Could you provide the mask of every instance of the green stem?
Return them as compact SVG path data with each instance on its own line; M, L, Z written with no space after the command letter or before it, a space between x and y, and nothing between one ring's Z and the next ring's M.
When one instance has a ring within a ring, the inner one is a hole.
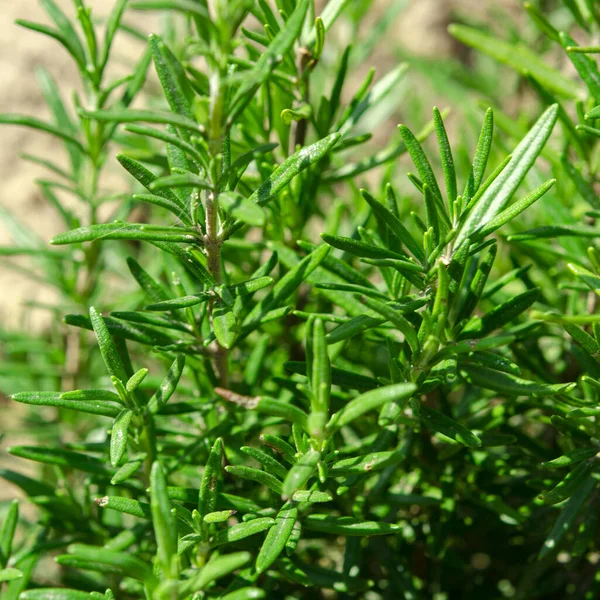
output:
M206 198L205 208L206 216L206 234L204 239L207 258L207 267L216 284L220 284L223 282L221 261L221 249L222 241L217 229L218 225L218 196L216 192L208 191ZM214 360L218 378L221 386L227 386L228 382L228 351L215 340L213 346ZM214 305L214 299L209 303L209 313L212 324L212 317Z

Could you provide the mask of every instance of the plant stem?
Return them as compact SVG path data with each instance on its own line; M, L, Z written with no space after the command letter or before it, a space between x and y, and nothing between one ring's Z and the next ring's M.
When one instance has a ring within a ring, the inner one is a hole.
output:
M213 191L209 191L206 196L205 208L206 216L206 234L204 239L207 258L207 267L216 284L220 284L223 282L221 262L221 246L222 242L218 230L218 194ZM226 386L228 382L228 352L216 339L213 345L213 349L215 365L220 385ZM209 307L210 318L212 324L212 315L215 301L211 300Z
M303 75L307 65L310 60L310 53L305 47L300 47L297 52L296 63L298 73L297 77L302 89L301 95L303 102L308 102L309 98L309 93L308 82L303 80ZM305 119L293 122L293 135L291 136L292 146L290 149L290 155L293 154L298 146L303 146L305 142L308 126L308 121Z
M218 199L218 195L212 191L208 191L206 198L205 208L206 216L206 234L204 239L207 258L207 263L208 269L217 284L222 283L221 256L221 241L218 231L218 211L217 207Z

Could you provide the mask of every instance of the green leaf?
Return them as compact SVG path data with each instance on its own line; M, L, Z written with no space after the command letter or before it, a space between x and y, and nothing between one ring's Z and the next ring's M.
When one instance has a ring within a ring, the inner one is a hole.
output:
M23 577L23 572L15 568L5 568L0 570L0 583L5 582L12 581Z
M272 198L290 182L295 177L301 172L312 165L320 161L340 139L340 133L334 133L309 146L304 147L288 158L278 167L273 172L249 198L250 201L255 202L260 205L266 204Z
M595 448L583 448L569 452L555 459L542 463L542 467L549 469L558 469L574 465L591 458L596 455L597 451Z
M211 299L211 295L206 293L199 293L201 294L190 295L163 301L148 305L144 309L151 311L168 311L191 307L208 301Z
M591 207L597 210L600 210L600 202L591 184L578 168L568 160L566 156L561 157L561 165L569 176L580 194ZM581 129L586 132L589 128L584 126Z
M250 600L261 599L265 597L266 592L259 588L248 586L226 594L221 597L221 600Z
M420 178L430 189L433 195L440 216L446 226L450 226L450 221L443 202L441 193L437 181L430 164L416 136L404 125L400 125L399 128L400 133L412 160L416 167Z
M328 244L343 251L359 257L375 259L383 259L387 258L396 259L404 259L403 255L381 247L351 238L322 233L321 238Z
M283 418L298 425L304 430L308 430L308 415L301 409L288 402L272 398L261 396L253 397L243 396L225 389L217 387L213 391L226 400L237 404L249 410L255 410L260 413Z
M242 324L244 329L253 329L269 311L282 305L287 299L309 276L322 262L326 258L329 253L330 249L328 245L322 245L316 249L302 260L277 282L273 288L250 312Z
M265 223L266 215L265 211L256 203L236 192L224 192L218 195L220 206L234 218L239 220L247 224L254 226L262 227Z
M139 125L127 125L124 130L143 136L151 137L165 142L176 147L184 152L196 161L198 165L207 166L207 157L199 150L191 144L182 139L175 133L169 131L170 126L167 126L167 131L161 130L147 126Z
M116 496L103 496L105 497L95 499L96 504L101 508L108 508L118 512L149 520L151 520L152 516L150 505L128 498Z
M235 552L230 554L219 556L211 560L203 567L199 573L183 583L179 585L179 592L182 597L195 591L204 590L210 583L228 575L244 566L252 560L252 555L248 552Z
M242 446L240 449L243 453L251 457L263 465L269 472L282 479L287 475L287 469L277 460L266 453L259 449L247 446Z
M110 375L115 377L122 382L126 382L128 378L126 371L119 353L110 335L104 319L100 313L98 313L94 307L90 307L89 313L92 326L95 333L102 356L108 372Z
M176 390L185 366L185 355L179 354L175 359L170 368L167 374L156 391L148 402L147 411L154 413L159 412L169 400Z
M292 494L292 501L297 502L322 503L329 502L333 500L333 496L325 492L320 491L316 490L298 490Z
M330 345L354 336L366 330L380 325L385 323L386 319L379 316L374 310L369 312L352 318L327 334L326 339ZM414 308L409 309L397 303L393 303L392 307L397 310L407 313L414 312Z
M386 304L377 300L366 297L362 297L362 302L372 310L379 314L394 325L403 335L413 354L417 355L419 351L419 342L417 334L413 326L399 311L395 310Z
M589 111L585 114L585 119L587 120L591 120L600 118L600 106L596 106Z
M458 313L456 322L460 323L464 319L468 318L472 313L477 305L483 293L489 275L493 266L497 252L497 245L493 244L483 259L478 264L477 270L470 284L463 303ZM469 239L465 243L470 246Z
M554 42L559 42L559 33L552 25L539 8L529 2L525 2L523 6L538 28L550 39Z
M18 596L23 600L91 600L90 593L66 588L38 588L25 591Z
M312 514L304 518L302 522L303 526L308 530L335 535L348 536L359 536L386 535L396 533L402 530L402 526L397 524L373 521L363 520L351 517L337 517L324 514Z
M121 320L110 317L104 317L105 324L109 331L119 338L132 340L144 344L155 346L168 346L174 343L175 339L156 328L139 324L134 325ZM90 319L82 315L65 315L64 322L70 325L87 329L92 330L92 325ZM178 336L185 337L182 333Z
M112 240L116 239L150 241L195 243L199 242L198 233L194 230L175 227L118 222L81 227L53 237L49 242L54 245L60 245L99 240Z
M21 490L29 497L43 496L50 496L54 494L55 490L52 486L42 481L38 481L29 477L13 471L4 469L0 469L0 477L1 477Z
M132 555L124 552L119 552L95 546L80 544L71 544L67 549L69 553L69 557L81 559L92 564L97 564L109 566L115 569L116 572L150 584L155 584L155 579L151 568L147 563Z
M287 474L280 492L284 500L292 497L295 492L305 487L310 478L314 474L321 459L321 453L314 450L310 450L299 459L292 467Z
M508 164L481 196L462 224L454 243L457 248L479 228L484 227L504 209L541 152L547 141L557 119L558 111L558 105L552 105L541 116L525 137L516 147Z
M149 298L154 302L159 302L167 299L167 294L163 287L148 274L139 264L135 259L128 257L126 262L131 273L139 285Z
M402 223L391 211L378 201L365 190L361 190L362 195L372 209L374 213L386 226L394 237L410 251L417 260L424 262L425 256L422 248Z
M323 9L319 17L325 32L329 31L340 15L346 8L350 2L350 0L329 0ZM315 44L317 33L316 26L312 28L307 41L309 45Z
M130 478L133 474L137 472L144 462L145 456L143 458L135 459L129 461L122 465L111 479L111 485L118 485L123 482Z
M572 526L578 514L596 487L597 482L592 476L588 476L579 486L562 508L559 516L544 543L539 555L540 560L544 558L551 552L555 550L562 539Z
M550 490L544 492L540 495L540 499L547 505L554 505L559 503L573 495L576 491L592 472L593 468L593 464L589 461L585 461L580 463Z
M434 124L440 152L445 181L447 202L450 208L458 195L457 188L456 173L451 148L441 114L438 108L434 107L433 111L434 119Z
M150 477L150 502L153 526L156 539L158 557L164 573L169 578L176 576L177 566L173 563L177 556L177 535L167 491L167 482L161 466L159 462L153 462Z
M586 55L568 50L567 54L573 65L586 85L592 97L596 103L600 102L600 73L596 65L595 61ZM559 32L560 43L565 49L572 48L577 46L576 42L566 32Z
M269 473L254 468L242 466L228 466L224 468L228 473L246 480L254 481L267 487L272 491L279 495L282 493L282 485L281 481Z
M84 110L80 110L80 114L84 117L101 121L117 123L129 123L144 122L162 124L169 124L181 129L190 131L198 136L201 132L200 127L195 121L174 113L149 110L137 110L129 109L125 110L113 109L108 110L98 110L92 111Z
M274 525L276 521L272 518L265 517L254 519L250 521L237 524L216 534L211 541L212 548L225 544L233 543L264 531Z
M108 477L113 472L108 470L103 461L95 457L81 453L45 447L27 446L14 446L7 449L10 455L26 459L67 468L71 468L85 472Z
M119 408L110 404L106 404L106 400L115 401L112 395L110 398L104 397L97 400L95 398L85 398L81 401L76 399L69 399L73 397L57 392L23 392L14 394L10 397L17 402L37 406L52 406L65 409L74 410L84 413L115 418L120 412Z
M151 185L158 179L155 175L140 163L122 154L117 154L116 158L123 167L143 186L149 191L151 191ZM156 190L156 194L167 201L171 205L179 206L181 213L185 212L186 208L185 204L169 189L163 190Z
M62 31L43 24L37 23L22 19L16 19L15 23L25 28L48 36L58 41L71 55L75 60L80 71L87 75L85 61L85 55L78 39L75 44L72 39Z
M313 113L311 104L304 104L294 109L284 109L281 113L280 117L284 124L289 125L294 121L298 121L307 120L311 118Z
M481 185L484 176L491 150L493 138L493 130L494 122L492 109L488 108L486 112L475 152L471 169L463 196L467 201L474 197Z
M534 304L540 298L540 292L539 288L534 288L515 296L503 303L497 306L482 317L476 317L469 321L460 334L458 338L460 340L479 338L483 337L493 331L502 327L520 315Z
M575 383L557 384L550 384L540 383L523 379L510 374L499 372L482 366L471 364L466 364L462 367L468 375L468 379L474 384L484 388L512 395L538 395L543 396L552 395L565 394L573 390L576 385Z
M12 114L0 114L0 124L24 126L38 130L52 135L62 139L66 142L76 147L82 152L87 152L82 143L61 126L59 125L56 126L45 122L37 118L24 115Z
M128 430L134 413L130 410L123 410L117 417L114 422L112 428L110 446L110 455L111 465L114 467L118 466L127 449L128 437Z
M589 238L595 238L600 237L600 230L585 226L569 225L545 226L533 228L522 233L510 235L508 238L509 241L523 241L538 240L546 238L568 237Z
M415 412L428 428L442 435L468 447L476 448L482 445L481 439L459 423L447 416L415 399L411 404Z
M48 15L62 33L69 46L69 49L77 61L80 66L85 67L86 63L85 52L81 42L74 27L71 22L53 0L40 0L41 4Z
M44 68L38 70L37 77L42 93L53 114L58 128L72 137L76 138L78 133L76 125L74 124L65 107L55 80L51 76ZM74 172L78 173L81 166L82 158L81 148L76 145L67 142L66 147L70 157ZM47 161L45 166L50 166ZM69 178L68 174L64 174Z
M218 485L222 477L223 441L218 437L213 444L205 467L198 495L198 512L202 520L208 514L215 511L217 504ZM203 532L206 537L207 530L203 524Z
M119 28L122 16L125 10L128 0L116 0L107 19L104 41L100 57L98 62L100 75L102 74L107 64L114 38Z
M332 464L329 471L330 475L334 477L362 474L379 471L396 464L405 458L406 454L404 450L395 451L373 452L361 456L343 459Z
M137 0L131 3L131 8L138 10L148 10L152 11L161 10L172 10L185 13L187 15L194 15L206 18L208 16L208 12L205 6L196 1L190 0Z
M266 276L259 276L239 283L226 286L223 286L232 297L237 297L251 295L260 290L273 284L274 280L272 277ZM221 296L223 287L219 286L215 286L215 292Z
M410 397L417 389L416 385L411 383L399 383L382 387L365 393L353 399L340 411L333 416L328 424L328 428L333 430L341 428L366 413L377 408L386 403L391 402L407 402Z
M186 78L184 69L170 50L157 35L151 34L149 37L149 44L157 73L166 98L172 111L190 120L194 119L193 113L190 100L194 96L192 90Z
M290 422L298 425L305 430L308 430L308 415L301 409L287 402L267 397L260 397L257 402L254 408L260 413L272 416L284 418Z
M204 516L203 521L206 523L221 523L226 521L238 511L232 509L228 510L211 512Z
M579 327L571 323L563 323L563 327L578 345L582 348L594 359L600 363L600 346L596 340L596 339Z
M392 92L403 78L408 69L407 63L402 63L388 73L378 81L375 84L363 98L361 93L351 102L341 120L342 124L338 131L345 137L367 112L371 112L375 118L380 117L377 113L377 108Z
M309 5L309 0L299 0L294 11L274 38L269 46L262 54L251 70L242 74L242 83L234 95L229 111L228 124L232 124L244 108L250 101L256 91L269 77L275 67L291 49L294 43L300 35Z
M269 434L262 434L260 437L260 441L277 453L281 455L284 460L290 464L294 464L296 461L295 451L293 447L284 440L276 436Z
M563 75L558 71L548 66L540 59L539 55L524 44L505 41L473 28L462 25L452 24L449 28L450 34L466 45L471 47L516 70L524 76L531 76L550 92L555 93L567 98L575 99L579 94L578 86L571 80Z
M551 189L556 181L555 179L551 179L540 186L502 211L489 221L481 228L473 232L471 239L475 241L477 239L486 237L513 219L533 204L543 196Z
M0 529L0 569L4 569L7 565L8 561L11 556L12 547L19 515L19 508L17 500L13 500L10 505L5 515L4 520Z
M580 266L570 263L567 266L570 271L579 279L585 283L588 287L598 295L600 295L600 276L597 275Z
M440 242L441 237L445 234L445 229L443 230L439 218L440 214L435 197L430 188L427 184L424 184L422 188L426 209L428 235L432 235L433 245L436 248Z
M491 352L473 351L466 356L464 360L467 362L472 362L491 369L516 375L520 375L520 370L519 366L510 360L500 355Z
M236 339L237 325L235 315L231 306L227 305L223 300L220 299L213 307L212 318L213 331L218 342L223 348L230 349L234 344Z
M277 559L283 550L298 518L298 508L287 502L278 513L274 525L270 528L258 554L255 565L256 570L258 574L265 572Z
M377 379L335 367L331 367L331 374L332 384L351 389L355 389L361 391L365 391L370 390L377 386ZM307 370L306 363L297 361L289 361L284 364L285 369L298 374L307 375Z
M208 190L212 189L212 185L204 179L192 173L185 173L183 174L174 174L159 178L150 184L150 189L154 191L177 188L196 188Z
M126 383L126 390L131 393L135 391L141 384L148 374L148 369L142 368L132 375ZM122 312L118 314L123 314Z

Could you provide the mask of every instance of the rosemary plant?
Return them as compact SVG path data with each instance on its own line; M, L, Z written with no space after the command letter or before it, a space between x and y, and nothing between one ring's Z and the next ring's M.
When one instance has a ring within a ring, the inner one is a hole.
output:
M13 401L35 407L29 419L32 443L7 449L16 467L0 473L24 498L6 505L0 537L1 600L168 599L331 598L595 598L600 590L593 569L597 515L600 332L595 299L600 292L600 257L589 241L597 237L596 146L600 74L590 56L598 48L578 46L551 21L596 33L600 20L593 2L575 1L545 15L536 4L525 7L549 45L559 45L572 61L581 82L548 65L533 49L502 41L463 24L451 26L453 36L519 71L515 95L524 84L539 96L535 115L512 122L501 109L473 110L480 133L472 145L446 127L449 113L434 108L432 120L418 131L401 124L384 149L372 149L370 125L388 119L408 67L402 62L375 81L372 69L360 84L352 75L369 57L369 48L340 47L331 30L341 18L356 29L370 1L329 0L320 13L311 0L118 0L104 23L96 21L82 0L75 0L73 19L50 0L41 0L55 26L19 22L53 38L72 56L81 74L83 94L75 94L73 111L66 108L54 81L45 72L40 79L55 121L3 114L0 123L33 127L62 139L70 162L68 170L44 158L28 157L58 177L40 182L44 195L64 219L65 230L45 244L7 217L18 236L4 255L30 254L61 298L52 310L63 317L47 339L33 339L25 333L2 333L7 370L20 367L24 378L8 377ZM131 21L139 11L165 11L169 16L167 32L149 35L146 50L129 77L109 82L105 75L115 34L147 38ZM117 163L124 169L123 189L108 193L102 185L103 167ZM151 64L161 86L160 98L141 92ZM401 178L394 168L403 154L415 172ZM76 216L62 200L66 191L82 204ZM34 473L19 458L39 463Z

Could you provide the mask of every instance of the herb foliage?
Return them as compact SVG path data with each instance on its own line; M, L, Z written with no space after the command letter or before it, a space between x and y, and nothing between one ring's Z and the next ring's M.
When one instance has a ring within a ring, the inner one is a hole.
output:
M596 309L600 286L600 258L594 244L600 204L595 190L600 86L594 46L579 45L535 4L524 4L538 38L514 44L466 24L451 25L451 35L515 71L516 83L539 96L535 117L512 122L500 109L477 110L480 134L469 148L450 127L447 112L436 109L422 130L401 124L386 149L372 152L369 123L384 118L408 71L404 63L375 80L372 70L358 87L349 75L370 52L348 46L333 60L331 30L340 18L358 23L362 9L345 0L330 0L319 16L311 1L118 0L101 26L82 0L74 0L75 17L42 0L52 26L22 21L18 24L55 39L80 70L82 90L68 107L56 81L44 71L39 80L53 119L0 114L0 123L30 127L61 139L69 160L67 169L43 157L27 156L54 174L39 183L44 196L62 218L65 230L45 245L9 214L3 215L16 242L0 254L31 257L30 274L58 290L57 321L47 339L2 331L4 388L10 384L13 401L35 407L29 422L35 443L9 447L10 456L39 463L38 472L3 469L0 474L27 498L7 505L0 534L0 598L31 600L110 598L185 599L297 598L306 596L379 598L596 597L599 591L589 553L596 551L600 334ZM131 24L137 11L167 11L169 19L165 35L152 34L129 77L107 79L115 35L147 36ZM600 18L593 2L566 2L562 23L575 23L594 40ZM129 192L109 193L101 185L104 167L120 163ZM152 69L161 87L160 97L133 105ZM557 48L571 61L578 80L549 64ZM399 182L392 168L404 154L415 170ZM37 507L34 519L18 512L28 503ZM44 571L48 558L60 566L54 577ZM76 210L62 200L65 192L76 198ZM532 49L535 42L548 49L548 58Z

